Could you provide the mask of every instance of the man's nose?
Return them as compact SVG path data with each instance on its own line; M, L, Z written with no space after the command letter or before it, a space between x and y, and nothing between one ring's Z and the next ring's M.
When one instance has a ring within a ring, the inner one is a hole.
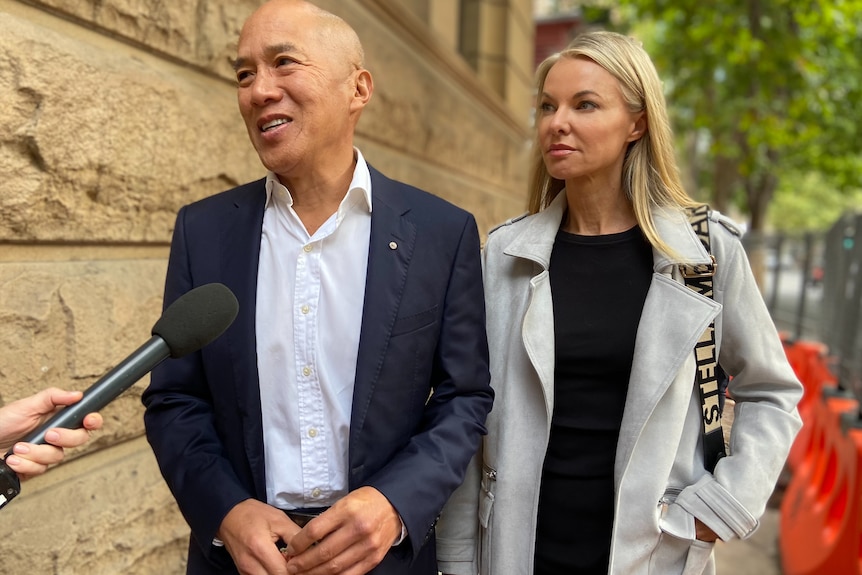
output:
M274 76L268 71L259 71L256 75L250 87L251 89L252 100L253 104L260 106L270 102L279 100L281 96L281 92Z

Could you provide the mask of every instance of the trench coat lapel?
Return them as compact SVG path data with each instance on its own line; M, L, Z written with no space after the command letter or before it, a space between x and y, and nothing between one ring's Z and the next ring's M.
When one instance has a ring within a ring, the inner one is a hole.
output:
M537 272L530 280L530 297L524 320L522 332L526 351L531 362L539 377L544 395L546 409L549 423L552 417L554 396L555 342L552 299L548 271L554 242L566 207L565 192L560 192L547 208L528 220L524 230L503 250L506 255L522 258L533 261Z
M694 373L679 373L686 360L692 356L695 344L723 307L712 299L696 293L684 285L676 265L680 262L694 264L709 263L709 255L697 238L683 213L656 211L653 215L658 233L678 256L674 258L654 250L654 273L639 323L625 409L619 439L615 474L618 482L626 467L638 437L657 404L677 377L690 378L689 384L694 388Z

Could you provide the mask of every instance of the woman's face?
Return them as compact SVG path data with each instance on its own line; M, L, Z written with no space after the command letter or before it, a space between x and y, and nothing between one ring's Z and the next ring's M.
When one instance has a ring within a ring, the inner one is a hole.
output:
M643 112L632 113L625 104L619 82L606 70L591 60L583 57L562 58L552 66L545 81L538 111L538 140L548 172L554 178L567 181L581 180L620 182L624 156L629 143L643 136L646 124Z

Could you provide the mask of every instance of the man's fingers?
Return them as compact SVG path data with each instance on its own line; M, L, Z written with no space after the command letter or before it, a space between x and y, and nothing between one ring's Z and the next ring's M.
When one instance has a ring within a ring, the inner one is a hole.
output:
M284 557L272 541L257 540L253 542L245 549L229 549L240 572L244 575L287 575L287 565Z
M288 573L292 575L363 575L378 565L386 551L381 553L377 550L367 541L359 540L345 547L342 541L332 541L339 536L339 532L335 532L331 536L315 545L300 558L290 558L287 565ZM341 551L334 552L335 548Z
M324 514L312 520L295 536L289 542L287 553L290 557L287 571L304 575L362 574L372 569L380 562L391 547L391 541L384 542L374 527L352 518L335 515L328 517Z
M275 544L278 539L288 540L300 529L286 517L283 512L257 500L247 499L234 506L223 520L217 535L222 540L241 573L245 575L255 575L259 573L269 575L287 575L287 561Z

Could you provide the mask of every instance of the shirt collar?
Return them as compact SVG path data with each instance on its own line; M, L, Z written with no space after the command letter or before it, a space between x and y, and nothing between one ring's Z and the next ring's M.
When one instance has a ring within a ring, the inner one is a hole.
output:
M368 166L360 150L354 147L354 152L356 156L356 164L348 190L339 207L340 213L348 203L348 199L353 202L352 198L358 194L363 198L359 201L364 202L367 212L371 213L372 209L371 177ZM265 188L266 192L266 209L275 201L273 197L274 193L277 198L283 198L286 206L292 206L293 202L291 193L279 180L277 175L269 169L266 174Z

